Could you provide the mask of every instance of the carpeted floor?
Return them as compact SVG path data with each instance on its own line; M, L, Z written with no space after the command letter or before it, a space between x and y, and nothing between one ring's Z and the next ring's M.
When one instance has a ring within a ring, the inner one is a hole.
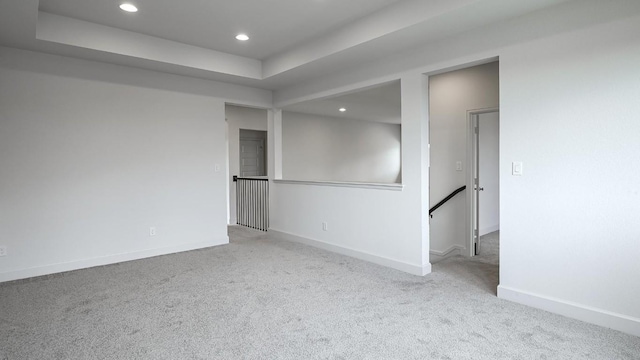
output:
M479 246L479 254L474 260L488 263L496 265L500 264L499 263L499 231L495 231L481 236L478 242Z
M446 259L434 265L432 275L418 277L306 246L276 239L247 229L230 228L231 245L71 272L65 274L0 285L0 360L27 359L640 359L640 338L504 301L495 297L498 273L496 263L483 256L472 260L461 257Z

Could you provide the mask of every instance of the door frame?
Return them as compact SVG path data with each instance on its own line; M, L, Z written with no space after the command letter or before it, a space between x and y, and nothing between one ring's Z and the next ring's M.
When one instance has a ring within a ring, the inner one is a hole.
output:
M261 176L268 176L268 148L267 150L268 142L268 130L257 130L251 129L239 128L238 137L238 173L232 175L237 175L242 176L242 140L257 141L262 141L262 148L263 150L261 159L262 163L262 173L265 175L258 175Z
M476 238L480 239L478 234L477 237L474 230L474 218L477 213L477 201L474 199L477 194L474 182L474 177L478 163L478 146L476 132L476 128L474 122L475 117L485 113L500 112L499 107L486 108L467 110L467 132L466 151L466 183L466 221L467 251L465 255L471 257L476 256ZM475 229L477 232L480 229Z

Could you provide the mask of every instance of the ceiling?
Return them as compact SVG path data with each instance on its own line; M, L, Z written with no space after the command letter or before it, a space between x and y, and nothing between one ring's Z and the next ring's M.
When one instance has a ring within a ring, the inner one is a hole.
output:
M388 83L379 85L356 91L321 99L307 101L284 107L283 110L286 111L329 117L370 121L393 124L401 124L401 93L400 80ZM339 108L345 108L346 111L340 112Z
M140 9L136 14L125 13L118 8L120 0L0 0L0 45L117 64L273 90L283 89L355 67L364 62L390 55L499 21L516 17L567 0L302 0L131 0ZM242 31L251 36L248 42L239 42L233 37Z
M127 1L136 5L140 11L131 15L118 9L119 1L91 0L41 0L39 6L40 11L64 16L148 35L241 56L262 60L298 44L321 35L332 29L343 26L356 19L367 15L400 0L289 0L251 1L233 0L229 1L193 0L143 0ZM251 34L251 41L245 43L237 41L234 36L239 33Z

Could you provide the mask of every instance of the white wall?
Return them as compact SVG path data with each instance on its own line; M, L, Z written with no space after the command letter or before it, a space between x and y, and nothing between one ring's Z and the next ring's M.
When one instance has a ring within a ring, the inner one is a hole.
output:
M271 183L270 231L303 242L367 260L419 275L423 275L431 271L428 255L428 158L427 141L428 137L427 108L422 100L427 96L427 78L419 74L400 75L403 98L402 107L401 145L402 157L402 185L392 184L376 188L364 187L344 187L319 184L314 185L277 182ZM280 112L276 111L270 123L271 138L278 139L282 121ZM269 154L276 160L275 174L278 170L278 154L277 141ZM322 228L323 221L329 225L326 232Z
M400 132L400 125L359 120L336 118L283 111L282 148L283 177L287 179L304 180L341 181L380 183L399 183L401 179Z
M436 75L429 78L430 137L431 148L430 195L430 206L435 205L454 190L466 184L467 172L471 170L471 164L466 164L468 117L467 111L476 109L495 108L499 107L499 71L497 62L487 64ZM432 254L438 256L464 253L468 242L465 229L467 216L465 194L460 193L433 213L430 236ZM462 171L456 171L456 161L462 161Z
M123 67L5 48L0 48L0 177L0 245L7 246L8 256L0 258L0 281L9 280L227 243L226 216L226 158L224 101L205 94L217 91L218 84L212 82L198 94L169 90L174 87L196 90L201 82ZM246 88L246 97L250 100L260 93ZM149 237L150 226L157 227L157 236ZM116 81L124 74L127 84ZM155 86L131 85L136 82Z
M501 259L499 297L511 300L620 330L640 336L640 283L631 275L640 273L640 222L636 220L640 209L640 165L638 161L640 125L640 80L637 75L640 56L640 2L583 0L569 2L515 19L465 33L414 51L395 55L276 93L277 105L311 99L316 93L324 96L390 80L399 75L430 73L500 56L500 157ZM418 154L421 150L405 146L405 117L403 112L403 176L416 171L413 166L427 166L423 163L405 163L404 159ZM415 237L415 222L407 222L404 249L414 249L426 239ZM368 212L352 214L350 232L367 239L372 233L356 233ZM524 161L524 176L511 176L511 161ZM403 87L403 99L415 99L420 89ZM394 199L379 197L378 208L394 205ZM315 223L295 231L308 234L315 230ZM339 242L343 236L327 235L327 241ZM343 198L339 200L348 204L361 199ZM369 242L380 242L381 238L373 236ZM411 215L409 208L399 211ZM343 204L333 201L336 208Z
M228 128L228 139L229 169L228 173L229 189L229 211L228 224L236 224L235 184L232 180L233 175L239 175L240 170L239 155L239 135L240 129L250 130L267 131L267 110L229 105L225 105L225 111ZM268 170L269 165L268 162L266 165Z
M501 57L501 205L501 296L522 301L533 301L539 305L551 299L553 310L569 305L580 304L581 310L600 309L628 318L624 330L640 335L640 283L633 274L640 274L640 180L640 140L640 71L640 16L633 19L605 24L508 49ZM524 176L510 176L512 161L523 161ZM590 314L591 321L599 321L600 314Z
M479 114L479 161L480 175L479 186L484 190L479 192L479 225L478 227L480 236L499 230L500 215L499 208L499 132L499 112Z

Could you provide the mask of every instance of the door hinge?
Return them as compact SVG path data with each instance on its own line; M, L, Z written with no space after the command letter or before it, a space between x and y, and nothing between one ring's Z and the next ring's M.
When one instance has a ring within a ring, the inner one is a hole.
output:
M474 131L476 135L477 134L479 133L479 128L478 127L474 127Z

